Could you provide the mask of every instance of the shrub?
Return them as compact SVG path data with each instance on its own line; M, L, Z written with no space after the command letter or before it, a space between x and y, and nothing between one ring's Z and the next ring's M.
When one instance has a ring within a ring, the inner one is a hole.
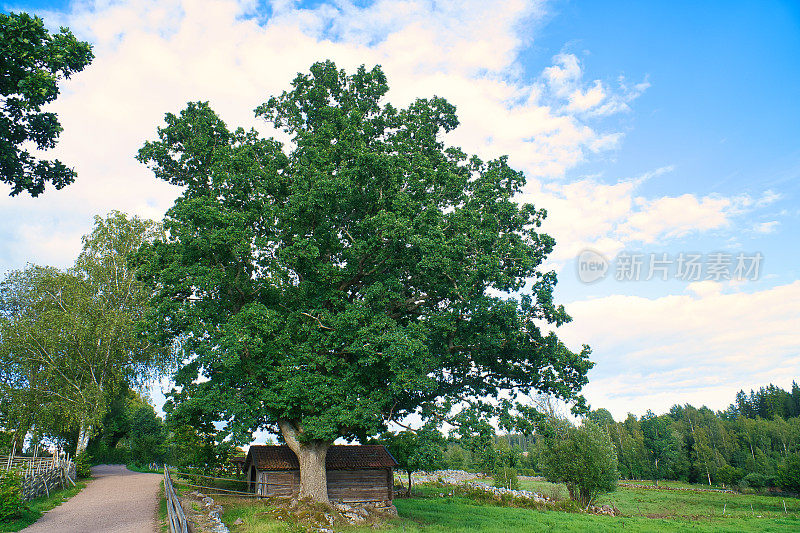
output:
M541 456L544 472L551 481L563 482L567 487L571 498L587 508L599 494L616 490L618 477L616 453L607 432L587 418L580 427L576 428L564 420L553 420L549 437L544 440Z
M752 472L743 477L740 484L744 486L749 487L756 489L760 489L766 486L767 482L766 477L762 474L756 472Z
M494 486L504 488L517 490L519 487L519 483L516 469L511 467L499 467L494 470L492 474L494 481Z
M13 470L0 473L0 521L6 521L15 518L19 516L24 507L24 503L22 495L22 479L20 475Z
M742 473L739 469L729 465L724 465L717 470L715 478L717 482L725 485L730 485L734 484L739 481L742 477Z
M91 460L88 454L84 451L75 456L76 473L79 478L89 478L91 475Z

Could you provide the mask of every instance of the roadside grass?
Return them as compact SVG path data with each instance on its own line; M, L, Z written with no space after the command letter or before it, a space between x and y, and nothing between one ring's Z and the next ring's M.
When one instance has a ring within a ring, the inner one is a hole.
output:
M163 479L160 483L159 494L158 521L159 521L160 531L163 533L169 533L169 526L167 522L167 513L166 496L164 484Z
M9 532L15 532L25 528L37 521L44 513L56 507L76 495L88 484L88 480L76 481L76 486L51 492L49 497L46 496L34 499L26 502L26 508L20 517L14 520L4 522L0 522L0 532L4 533Z
M150 473L163 474L163 470L159 469L153 469L146 465L141 465L137 463L128 463L124 466L129 470L140 473Z

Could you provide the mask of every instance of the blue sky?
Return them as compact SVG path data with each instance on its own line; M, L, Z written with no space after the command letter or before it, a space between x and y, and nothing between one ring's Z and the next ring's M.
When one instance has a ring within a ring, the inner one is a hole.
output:
M585 393L593 405L607 407L618 417L687 402L723 409L738 391L774 382L784 387L800 376L800 251L800 188L800 5L796 2L500 2L488 7L481 2L281 2L169 0L122 0L114 1L4 3L5 10L25 9L41 14L50 26L66 25L94 44L97 60L67 84L54 107L66 129L54 154L76 166L80 180L63 191L50 191L41 198L0 198L0 271L22 267L28 262L70 266L94 215L117 209L158 219L171 204L178 190L157 181L132 158L138 146L154 134L166 111L177 111L189 100L209 100L228 122L270 131L252 118L252 109L316 59L332 58L345 68L382 63L389 77L392 101L401 105L416 96L441 95L456 103L463 125L446 140L487 158L505 153L530 178L524 197L552 213L546 227L559 243L548 267L559 271L558 297L575 319L561 334L570 345L591 344L597 364ZM613 262L607 278L589 285L578 280L575 257L587 247L612 259L621 251L676 255L682 252L764 254L757 280L614 281Z

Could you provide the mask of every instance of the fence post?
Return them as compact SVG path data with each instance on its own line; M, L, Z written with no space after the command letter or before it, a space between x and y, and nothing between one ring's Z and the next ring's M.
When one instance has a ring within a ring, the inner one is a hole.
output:
M188 526L187 521L179 500L175 494L168 468L164 464L164 479L165 495L168 518L171 533L188 533Z

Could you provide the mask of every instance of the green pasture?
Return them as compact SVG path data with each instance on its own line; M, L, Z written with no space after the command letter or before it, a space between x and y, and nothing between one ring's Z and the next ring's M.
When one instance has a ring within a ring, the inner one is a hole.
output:
M622 517L610 517L583 513L513 507L513 502L507 502L502 506L496 503L479 501L445 487L418 485L412 498L395 499L399 517L379 530L387 532L428 533L451 532L461 533L547 531L624 531L641 532L692 531L704 532L717 531L753 531L757 532L800 531L800 499L765 495L623 488L599 498L598 504L613 505L621 511ZM223 519L233 533L274 533L304 531L296 525L273 519L266 502L228 499L224 503L225 511ZM522 479L522 488L539 492L551 497L566 498L565 486L538 480ZM371 527L349 527L347 531L362 533L376 530ZM239 518L243 523L237 527L231 524Z

